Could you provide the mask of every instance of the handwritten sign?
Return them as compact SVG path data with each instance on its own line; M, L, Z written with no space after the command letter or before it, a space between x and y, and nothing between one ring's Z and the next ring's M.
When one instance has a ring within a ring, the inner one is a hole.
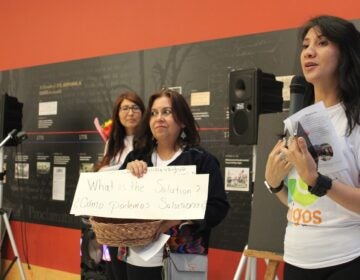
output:
M76 215L83 215L116 218L137 219L167 219L171 220L180 219L203 219L205 213L208 191L208 186L209 174L195 174L195 166L169 166L167 167L159 167L149 168L147 173L141 178L136 177L126 170L99 172L81 173L70 213Z

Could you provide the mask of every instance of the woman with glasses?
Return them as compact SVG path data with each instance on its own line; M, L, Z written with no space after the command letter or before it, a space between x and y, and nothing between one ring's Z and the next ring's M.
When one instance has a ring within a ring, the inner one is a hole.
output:
M114 104L112 115L112 124L108 141L106 142L105 153L103 158L97 167L97 170L105 171L106 170L117 170L122 164L127 155L133 148L133 140L135 131L141 121L142 115L145 110L144 104L141 98L135 92L126 92L119 95Z
M186 101L183 96L172 90L164 89L152 95L149 100L148 106L134 144L134 149L127 157L122 167L128 169L134 176L141 177L146 172L148 166L195 165L197 174L209 174L209 184L207 205L204 219L191 221L169 220L164 220L157 233L166 233L171 236L167 243L172 252L188 254L198 254L206 256L208 252L209 240L211 229L222 221L226 216L229 206L224 189L224 182L220 170L219 163L215 157L199 146L200 138L198 131L198 126ZM139 280L143 279L162 280L163 249L146 262L129 247L126 263L126 276L118 279Z
M112 170L118 170L124 161L129 152L133 150L133 140L135 131L139 125L143 114L145 110L144 104L141 98L134 92L126 92L119 95L114 103L112 115L112 124L108 140L106 143L104 156L100 163L97 165L96 170L102 172ZM109 247L109 251L111 263L107 263L106 272L108 279L120 279L121 276L125 267L124 263L118 260L118 251L122 251L124 248Z

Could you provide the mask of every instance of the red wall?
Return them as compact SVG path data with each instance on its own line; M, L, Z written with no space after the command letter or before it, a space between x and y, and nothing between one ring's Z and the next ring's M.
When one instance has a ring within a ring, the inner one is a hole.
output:
M104 1L92 0L65 0L59 1L37 0L16 0L6 1L2 0L0 4L0 70L10 69L105 55L191 42L222 38L275 30L297 27L311 16L321 13L331 13L351 19L359 17L360 13L359 9L360 5L359 0L348 0L342 3L336 0L275 0L269 1L251 0L247 1L233 0L190 0L174 1L158 0L154 1L134 0L108 0Z
M178 1L158 0L154 1L134 0L65 0L59 1L37 0L16 0L6 1L2 0L0 6L0 70L5 70L119 53L165 46L279 30L297 27L312 16L325 13L337 15L350 19L360 19L360 0L349 0L342 2L335 0L275 0L269 1L251 0L247 1L233 0L186 0ZM41 225L12 222L13 230L23 263L23 232L27 238L29 260L32 264L76 273L80 272L79 242L80 232L76 230ZM240 258L240 253L212 249L210 253L210 279L232 279Z
M11 227L21 261L25 264L28 260L30 264L43 267L74 273L80 273L80 240L81 234L80 230L56 227L43 225L19 222L11 221ZM7 254L7 258L13 259L13 252L9 242L7 242L5 249Z

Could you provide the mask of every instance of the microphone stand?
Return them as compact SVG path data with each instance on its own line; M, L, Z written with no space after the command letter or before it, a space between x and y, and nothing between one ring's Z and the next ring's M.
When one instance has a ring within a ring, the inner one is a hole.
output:
M3 165L4 159L4 152L3 148L7 141L8 141L12 138L16 131L9 133L5 139L0 143L0 216L1 214L3 221L4 219L5 229L7 230L8 234L11 244L14 255L14 258L9 266L6 270L4 274L1 278L3 280L7 275L14 264L16 262L17 262L20 274L22 280L26 280L25 272L24 271L19 255L16 245L15 241L9 220L7 212L2 208L3 200L3 184L5 173L3 168L4 164ZM2 234L3 232L2 225L0 222L0 233Z

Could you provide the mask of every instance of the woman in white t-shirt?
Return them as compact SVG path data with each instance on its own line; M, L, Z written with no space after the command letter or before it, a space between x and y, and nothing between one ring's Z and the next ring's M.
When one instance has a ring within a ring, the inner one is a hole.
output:
M286 146L285 141L279 140L269 155L265 172L266 184L271 192L275 193L280 200L289 207L287 218L288 222L284 243L284 280L331 279L355 280L360 278L360 35L355 26L349 21L334 16L321 16L311 19L302 30L302 47L300 58L303 74L313 95L315 103L323 102L332 125L339 141L336 150L344 160L336 164L337 170L329 170L328 165L335 150L326 146L326 157L311 156L304 137L291 137Z
M114 104L112 115L112 124L108 139L106 143L104 157L96 167L95 170L100 172L112 170L118 170L124 161L129 152L133 150L133 139L135 131L139 125L145 110L145 107L143 102L139 95L133 92L125 92L118 96ZM108 279L120 279L123 272L124 263L118 260L118 248L113 247L109 247L110 257L112 261L107 263L107 270L106 274Z
M127 155L133 148L133 137L136 129L140 123L145 107L141 98L135 92L125 92L118 96L114 104L112 115L112 125L110 130L109 137L106 143L104 156L96 168L96 171L117 170L122 164Z

